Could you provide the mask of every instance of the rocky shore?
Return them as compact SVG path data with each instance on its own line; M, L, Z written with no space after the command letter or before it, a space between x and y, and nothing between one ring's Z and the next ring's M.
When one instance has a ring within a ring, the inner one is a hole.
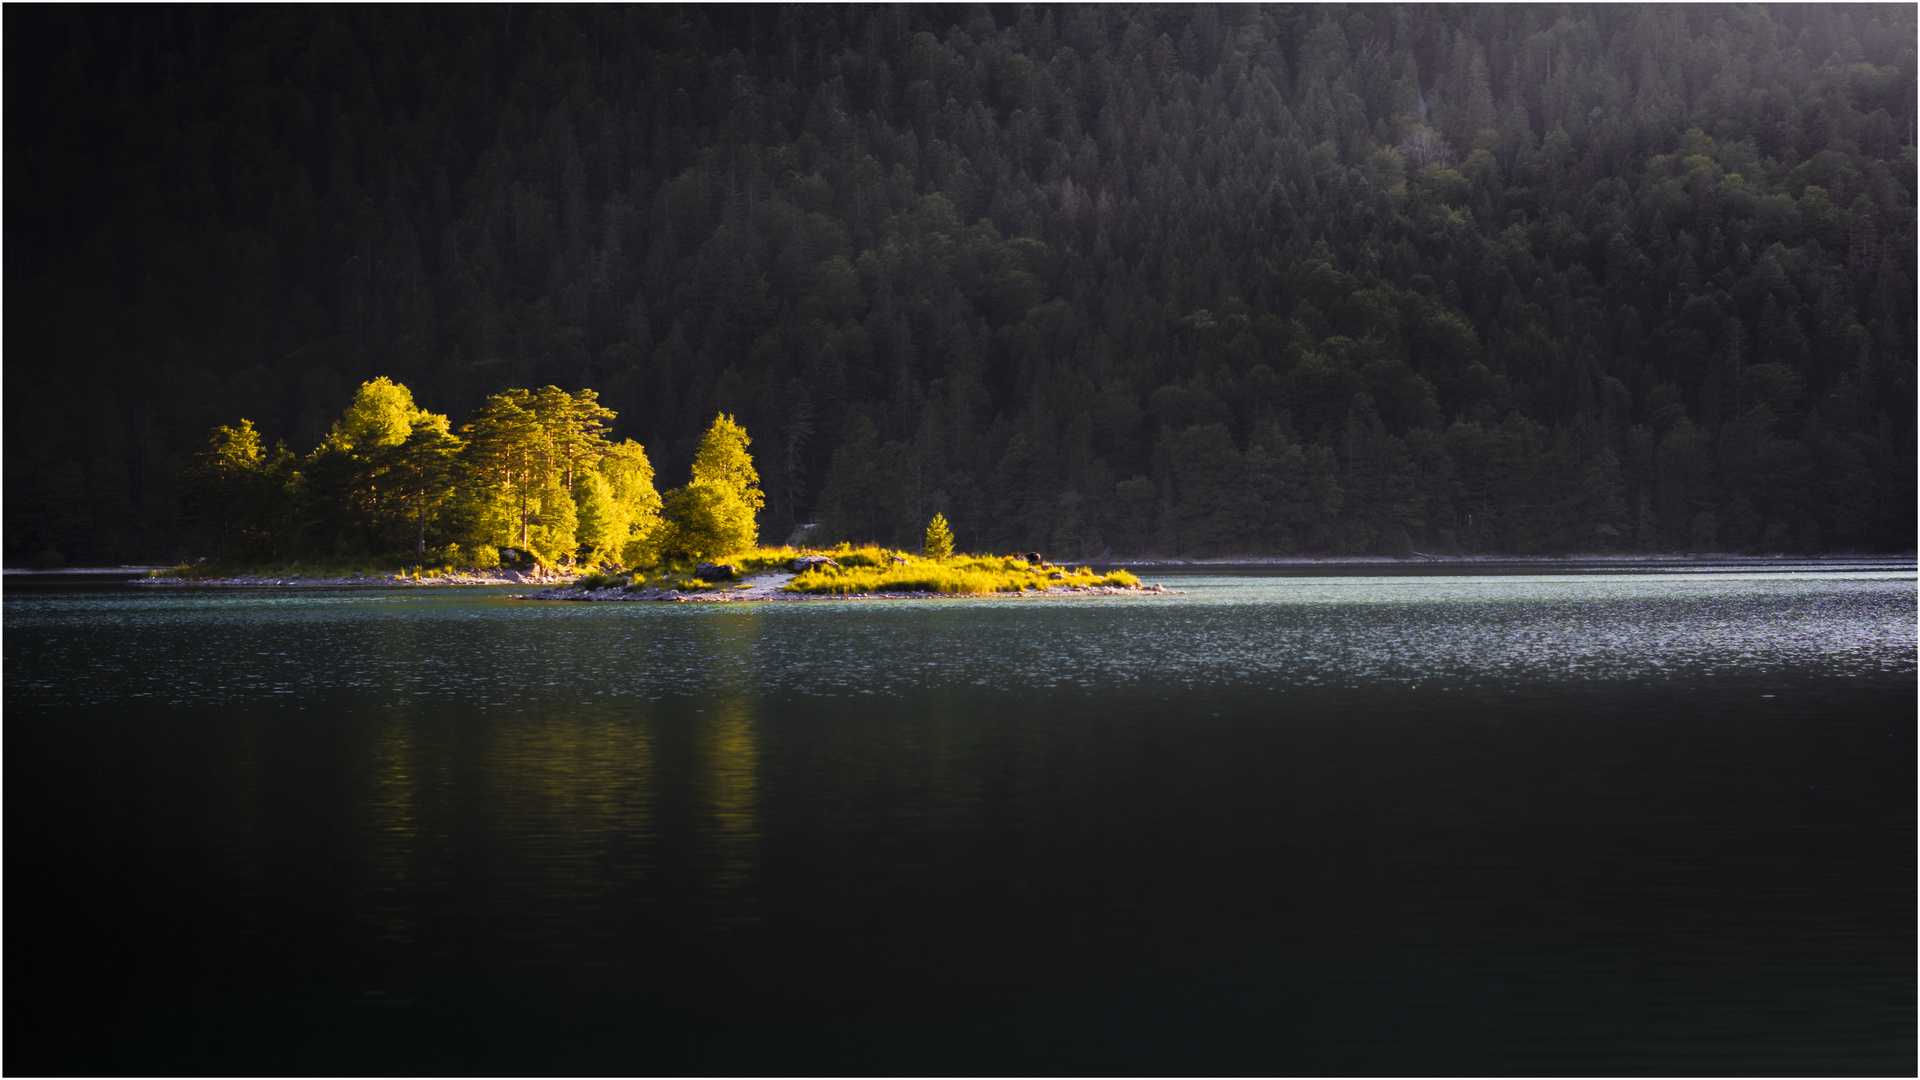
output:
M313 577L297 573L281 575L240 575L216 578L155 577L135 579L132 584L158 586L253 587L274 586L311 587L371 586L386 587L430 587L463 585L566 584L575 580L576 575L536 567L527 571L507 569L491 570L467 570L449 574L416 577L402 573L340 577Z

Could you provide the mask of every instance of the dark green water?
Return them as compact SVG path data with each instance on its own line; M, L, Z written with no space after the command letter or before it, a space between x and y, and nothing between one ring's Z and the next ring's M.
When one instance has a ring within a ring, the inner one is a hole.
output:
M1188 595L1105 601L931 601L732 606L527 604L484 591L156 591L7 582L4 630L8 1073L300 1072L1913 1073L1915 1066L1915 578L1910 561L1890 569L1361 577L1158 575Z

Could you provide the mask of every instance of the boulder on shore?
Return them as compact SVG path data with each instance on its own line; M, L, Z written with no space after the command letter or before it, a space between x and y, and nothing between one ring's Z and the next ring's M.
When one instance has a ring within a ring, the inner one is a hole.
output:
M728 580L740 577L741 569L736 565L723 563L719 564L702 562L695 567L695 576L705 581Z
M793 570L797 573L803 573L816 569L828 567L837 567L837 563L831 557L823 555L803 555L796 558L792 564Z

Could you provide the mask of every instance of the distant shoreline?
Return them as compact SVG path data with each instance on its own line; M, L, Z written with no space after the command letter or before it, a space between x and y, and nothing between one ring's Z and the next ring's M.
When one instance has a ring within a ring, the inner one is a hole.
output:
M1916 562L1916 551L1888 553L1825 553L1814 555L1768 554L1763 555L1642 553L1630 554L1582 554L1557 556L1478 554L1474 555L1356 556L1226 556L1206 558L1159 558L1088 560L1091 565L1123 567L1133 569L1297 567L1457 565L1574 565L1581 564L1646 565L1890 562Z

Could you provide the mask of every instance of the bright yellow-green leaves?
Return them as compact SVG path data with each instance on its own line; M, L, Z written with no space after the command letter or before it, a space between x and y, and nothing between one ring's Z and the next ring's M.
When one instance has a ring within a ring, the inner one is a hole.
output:
M662 499L646 449L631 439L615 444L607 437L614 412L600 404L595 390L515 389L489 396L455 435L446 417L418 408L409 389L382 376L362 385L323 445L298 463L283 449L269 461L250 422L214 431L183 475L187 523L210 527L224 551L247 541L250 522L268 507L285 519L288 497L303 500L296 517L317 528L303 543L321 540L339 552L411 550L423 558L432 550L480 565L493 563L497 549L515 548L548 565L596 562L654 565L664 556L717 557L753 547L757 539L757 512L764 503L746 432L730 415L719 415L699 446L691 483ZM276 499L259 498L263 486L277 488Z
M237 427L218 426L201 445L182 474L181 515L183 523L207 527L223 552L250 540L260 499L264 455L257 432L250 421L242 419Z
M650 565L657 560L662 528L661 512L662 500L654 485L654 470L641 444L629 439L610 447L599 463L598 473L607 481L612 519L605 529L608 545L603 549L606 559L632 566Z
M627 540L627 530L620 509L614 502L610 483L600 471L590 469L582 472L574 484L573 494L578 513L576 535L581 547L617 557Z
M716 557L754 546L758 538L757 512L765 502L748 448L750 440L746 432L730 415L720 414L706 433L693 463L691 484L665 494L661 513L665 524L658 547L659 553L700 559Z
M491 542L531 548L531 528L539 511L539 492L552 465L554 448L532 407L532 396L527 390L514 390L490 396L462 430L469 440L468 468L472 481L473 516L477 530ZM500 526L510 522L512 532L502 537Z
M447 432L447 417L422 413L415 419L412 432L402 444L382 450L384 469L394 491L413 507L415 522L415 554L425 556L428 519L456 495L456 460L463 443Z
M631 440L611 445L606 436L607 424L616 414L600 405L592 389L571 394L551 385L538 391L515 390L492 396L465 429L472 440L469 464L484 490L476 493L474 517L494 543L527 549L543 562L569 562L577 556L616 563L648 555L658 529L661 500L653 485L653 469L642 447Z
M261 462L263 451L258 434L250 420L241 419L237 428L222 426L215 428L194 456L192 467L197 470L213 474L223 478L236 472L251 469Z
M551 468L539 476L524 520L526 546L542 564L566 564L574 561L579 544L577 535L578 515L576 502L564 485L561 471Z
M759 510L764 504L764 497L758 486L759 478L747 449L750 440L744 428L734 421L732 415L720 414L703 437L692 468L694 482L711 484L727 490L753 510Z
M669 491L664 497L665 530L660 546L663 553L695 559L709 559L733 553L753 545L756 538L755 512L731 490L714 482L696 480L687 486Z
M943 514L936 513L927 526L923 551L926 557L932 559L946 559L952 555L954 538L950 528Z
M585 389L570 395L558 387L550 385L532 394L532 409L551 442L555 466L562 475L565 486L571 491L580 472L602 458L610 449L607 437L608 424L617 414L598 403L597 391Z
M328 438L328 445L342 450L363 452L404 443L418 426L436 427L442 433L448 432L448 418L418 409L408 388L382 376L362 384L340 420L335 423Z

